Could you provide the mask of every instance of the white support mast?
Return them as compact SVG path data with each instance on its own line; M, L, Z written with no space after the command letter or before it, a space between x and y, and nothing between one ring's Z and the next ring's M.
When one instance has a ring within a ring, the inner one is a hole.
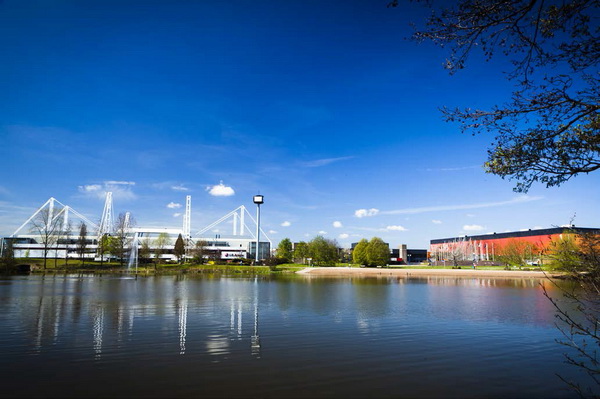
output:
M187 195L189 196L186 196L186 205L185 212L183 220L183 238L187 240L189 240L191 236L191 195Z
M131 226L130 227L130 222L131 216L130 212L126 212L125 215L124 225L124 229L125 231L129 231Z
M64 216L63 220L62 231L65 232L69 223L69 213L70 207L68 206L67 205L64 209Z
M55 199L51 197L50 199L49 199L39 208L12 234L11 237L15 237L19 232L19 231L33 220L45 207L49 205L49 203Z
M114 224L112 204L112 192L106 192L106 198L99 228L98 229L98 238L100 239L103 235L113 233Z
M240 236L243 236L244 234L244 216L246 209L244 205L243 204L240 208Z

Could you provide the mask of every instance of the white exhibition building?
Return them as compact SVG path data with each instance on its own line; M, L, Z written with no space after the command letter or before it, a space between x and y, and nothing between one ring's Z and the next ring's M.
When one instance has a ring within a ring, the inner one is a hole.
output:
M54 235L53 244L47 251L47 258L79 258L77 251L77 241L79 237L79 223L84 222L87 227L87 245L86 258L100 259L97 252L99 239L106 234L114 235L118 227L124 228L129 248L128 253L129 262L137 262L137 253L143 242L149 243L151 251L159 235L168 236L167 244L162 248L160 258L166 261L176 261L174 246L179 234L183 238L187 248L193 248L197 242L204 241L204 252L222 260L237 259L265 259L269 257L273 243L260 227L260 205L255 199L263 196L254 196L257 207L257 215L256 220L243 205L230 212L214 222L191 235L191 196L187 196L183 223L180 228L156 227L147 228L130 225L130 216L127 212L121 222L122 226L116 226L113 210L112 192L107 192L99 226L69 206L64 204L52 197L39 208L10 236L2 238L0 250L4 251L10 241L16 258L42 258L47 240L43 235L51 230ZM231 234L214 233L214 228L226 222L232 229ZM258 257L256 253L257 241L260 241ZM41 229L39 224L46 224ZM50 229L50 225L57 226Z

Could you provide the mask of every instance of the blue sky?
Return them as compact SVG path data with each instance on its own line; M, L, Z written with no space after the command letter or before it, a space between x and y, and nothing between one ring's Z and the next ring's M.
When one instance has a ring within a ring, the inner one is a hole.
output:
M507 101L512 87L501 75L508 63L500 58L486 64L473 56L467 69L451 77L442 67L446 55L443 49L405 40L411 33L410 22L427 15L419 4L387 9L387 1L47 1L7 0L0 2L0 140L0 234L9 235L52 195L96 222L101 216L104 192L113 191L115 212L131 211L139 226L181 226L186 194L192 196L192 232L199 230L242 204L254 212L252 194L263 193L262 226L276 244L280 239L308 240L320 234L345 246L362 238L381 237L395 247L403 242L414 248L427 248L430 239L562 225L574 218L577 226L600 227L600 212L596 204L600 174L580 176L558 188L533 187L526 196L512 192L513 183L483 172L487 146L494 137L461 134L457 125L442 122L439 106L486 107Z

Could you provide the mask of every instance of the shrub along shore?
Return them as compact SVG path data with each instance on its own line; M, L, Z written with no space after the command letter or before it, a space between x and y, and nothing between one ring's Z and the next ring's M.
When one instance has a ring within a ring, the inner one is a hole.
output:
M255 266L232 264L155 264L151 263L129 268L117 262L83 262L72 260L66 263L61 259L48 259L44 268L42 259L16 259L13 267L0 269L0 273L30 272L35 274L42 273L134 274L147 275L183 274L187 273L196 274L205 273L209 274L238 275L262 275L288 273L308 274L318 276L372 276L381 275L404 276L450 276L483 277L539 278L552 276L556 278L559 274L550 270L544 271L539 268L520 268L510 269L500 266L484 266L475 268L464 266L460 268L437 266L420 265L377 267L363 267L346 263L338 264L334 267L307 267L306 265L289 263L269 266Z

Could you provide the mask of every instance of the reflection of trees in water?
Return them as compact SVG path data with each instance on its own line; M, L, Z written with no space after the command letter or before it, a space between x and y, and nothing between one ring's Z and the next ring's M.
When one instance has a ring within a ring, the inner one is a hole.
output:
M409 317L420 317L421 313L442 320L460 320L552 325L550 303L541 295L540 280L482 279L439 277L417 279L393 277L302 279L298 284L291 279L282 282L259 279L201 279L178 276L162 278L141 278L136 281L93 277L44 279L36 278L23 282L24 299L12 306L19 306L19 322L30 339L30 346L39 352L51 345L67 345L75 340L80 348L82 341L97 358L124 345L140 345L146 339L168 340L173 344L164 349L180 355L203 352L216 356L224 356L243 348L258 356L262 345L258 325L264 318L261 309L271 319L274 311L281 328L297 326L298 318L287 318L288 313L295 316L299 314L329 323L353 325L360 333L373 334L387 326L392 319L398 326ZM517 306L522 312L506 311Z
M543 295L543 288L548 282L542 279L525 279L521 280L485 278L481 279L441 278L433 278L428 281L425 300L428 304L428 311L437 318L449 320L453 319L480 322L500 322L504 323L547 326L552 326L554 322L550 305ZM461 290L452 289L453 286L467 287ZM513 308L523 310L520 312L511 312Z
M534 278L506 278L458 277L451 277L430 276L426 277L409 277L410 282L421 281L426 284L435 285L439 285L446 286L450 285L461 286L479 286L488 287L511 288L534 288L538 287L540 283L544 283L544 279Z

